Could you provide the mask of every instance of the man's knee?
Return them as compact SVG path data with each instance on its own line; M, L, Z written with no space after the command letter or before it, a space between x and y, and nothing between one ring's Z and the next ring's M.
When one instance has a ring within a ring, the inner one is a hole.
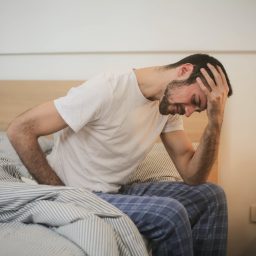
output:
M210 183L204 183L206 184L199 185L200 192L207 198L208 202L211 202L217 204L226 204L226 197L225 192L223 189L223 188L216 184Z
M180 251L184 251L183 244L186 244L186 248L189 248L189 252L192 250L192 246L191 242L192 234L188 214L184 206L180 202L175 199L170 198L166 197L152 197L152 207L147 210L148 215L144 216L143 220L144 224L144 231L142 234L151 241L151 245L153 249L153 252L158 252L159 255L171 255L170 252L174 250Z
M151 221L152 221L152 225L156 227L153 227L159 230L158 236L162 238L167 236L174 232L178 229L188 229L190 228L190 224L188 214L185 208L181 203L174 199L168 198L158 198L159 202L158 203L159 207L154 209L150 210L150 215L153 215Z

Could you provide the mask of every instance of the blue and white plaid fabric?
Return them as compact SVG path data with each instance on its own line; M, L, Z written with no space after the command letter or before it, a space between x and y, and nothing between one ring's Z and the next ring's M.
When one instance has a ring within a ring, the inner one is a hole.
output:
M122 188L119 194L96 193L102 198L118 208L121 212L114 208L112 213L123 215L122 219L126 219L122 212L126 213L133 221L141 232L151 243L153 250L153 255L193 255L197 256L204 255L211 256L226 255L227 231L227 208L225 194L220 187L209 183L197 186L189 186L181 182L153 182L127 185ZM25 255L21 252L28 252L26 255L59 255L63 256L68 255L148 255L144 245L136 229L129 220L118 224L116 230L111 222L116 222L119 218L101 215L94 209L99 214L91 218L100 217L99 222L110 223L112 231L95 229L91 227L92 232L84 233L85 228L84 223L75 222L79 225L68 225L56 227L49 213L54 215L56 211L51 212L49 207L43 208L41 215L35 214L39 211L31 212L42 208L35 208L24 207L32 194L33 201L37 201L36 195L38 187L45 188L47 186L37 186L37 189L29 192L15 189L15 184L21 189L28 188L26 184L17 184L21 182L20 172L20 165L14 165L2 158L0 166L0 179L10 182L8 195L0 190L0 241L1 255ZM48 200L56 202L63 197L64 202L59 203L80 205L83 200L78 203L80 196L79 190L67 190L62 187L57 193L54 187L50 189L60 195ZM16 208L8 213L3 212L5 202L16 207L23 207L28 213L35 213L30 220L41 220L32 224L22 222L21 216L15 214ZM72 217L72 206L58 211L56 222L67 218L66 214ZM91 199L90 204L101 207L103 202L90 193ZM104 243L104 238L108 236L112 239L113 229L117 240ZM79 244L81 237L89 238L89 244ZM51 221L52 228L46 226L50 223L41 223L42 219L46 221ZM108 213L111 213L111 205L105 204ZM2 220L7 216L13 216L7 220ZM66 196L61 196L61 189ZM117 231L119 225L122 231ZM128 241L130 235L132 241ZM94 235L88 237L89 233ZM96 227L99 226L96 220ZM87 248L87 251L80 248ZM107 249L104 247L108 244ZM101 236L98 234L106 234Z
M155 182L151 183L143 183L124 186L120 191L120 194L97 193L98 196L112 204L128 215L136 225L141 233L152 243L153 255L165 256L178 255L188 256L192 255L199 256L222 256L226 255L227 238L227 205L224 191L219 186L209 183L196 186L190 186L180 182Z

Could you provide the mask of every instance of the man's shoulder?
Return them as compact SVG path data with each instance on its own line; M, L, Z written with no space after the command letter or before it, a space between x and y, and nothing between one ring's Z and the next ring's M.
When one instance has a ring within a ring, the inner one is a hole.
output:
M127 79L125 78L133 75L133 70L131 69L117 69L115 70L108 70L102 73L101 75L107 78L114 79Z

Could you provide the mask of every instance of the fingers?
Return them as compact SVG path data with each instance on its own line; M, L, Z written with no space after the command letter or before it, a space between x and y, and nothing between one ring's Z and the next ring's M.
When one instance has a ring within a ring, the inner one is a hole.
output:
M210 76L206 70L206 69L203 68L200 70L203 75L205 78L208 84L211 89L211 91L222 90L224 89L227 93L229 89L227 83L225 74L224 74L222 69L218 66L216 68L212 65L208 63L207 65L210 70L214 76L215 82L214 81Z
M217 67L220 74L225 88L228 95L229 89L228 84L226 78L226 77L222 69L218 66Z
M214 77L216 84L215 84L216 86L220 85L223 81L222 82L222 78L220 74L214 66L208 63L207 65L208 67L211 71Z
M206 95L207 96L211 95L210 94L210 92L207 88L202 81L200 77L197 77L196 80L198 83L201 89Z
M200 69L201 73L196 79L197 82L200 87L200 88L205 94L207 98L207 114L209 119L210 120L208 121L221 123L223 119L223 115L225 107L225 103L227 98L227 87L228 89L227 81L225 75L223 71L219 66L215 67L212 65L208 63L207 66L210 70L203 68ZM210 75L208 74L211 74L213 78L212 79ZM212 75L211 73L207 72L212 72Z
M203 68L200 69L200 70L206 80L206 81L208 84L210 88L210 91L214 90L215 84L213 80L209 75L207 71Z

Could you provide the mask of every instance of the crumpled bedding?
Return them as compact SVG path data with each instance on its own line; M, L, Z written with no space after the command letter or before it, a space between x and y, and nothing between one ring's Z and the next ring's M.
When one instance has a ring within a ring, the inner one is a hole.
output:
M24 183L22 180L22 175L12 159L10 159L0 150L0 241L1 255L17 255L21 256L26 255L31 256L50 255L69 255L110 256L121 255L125 256L138 255L144 256L148 254L144 241L136 227L129 217L113 206L98 197L88 190L62 186L61 187Z

